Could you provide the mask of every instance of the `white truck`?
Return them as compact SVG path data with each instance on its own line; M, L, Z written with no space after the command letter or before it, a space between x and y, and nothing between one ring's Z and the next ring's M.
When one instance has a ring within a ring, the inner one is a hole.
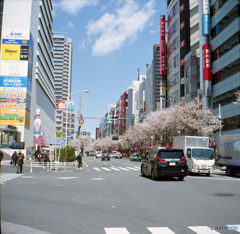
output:
M240 174L240 134L235 134L237 135L225 135L219 136L218 141L218 158L217 162L220 167L225 166L226 166L226 174L230 176L234 176L238 174Z
M173 138L173 148L176 149L182 149L187 160L188 169L189 173L200 173L205 174L208 176L214 171L215 167L214 162L215 164L214 158L213 149L209 148L209 137L187 136L179 136Z

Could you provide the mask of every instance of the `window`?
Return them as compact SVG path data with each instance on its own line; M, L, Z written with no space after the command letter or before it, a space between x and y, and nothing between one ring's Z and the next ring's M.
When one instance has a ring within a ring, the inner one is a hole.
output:
M186 69L186 77L189 77L189 69L190 68Z
M228 0L217 0L213 5L210 10L211 11L210 14L211 12L211 17L219 11L220 9Z

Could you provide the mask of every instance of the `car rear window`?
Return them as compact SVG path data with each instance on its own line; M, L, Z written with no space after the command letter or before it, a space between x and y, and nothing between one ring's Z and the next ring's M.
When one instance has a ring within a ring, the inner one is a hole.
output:
M183 152L181 151L159 151L158 153L158 157L168 159L179 159L183 156Z

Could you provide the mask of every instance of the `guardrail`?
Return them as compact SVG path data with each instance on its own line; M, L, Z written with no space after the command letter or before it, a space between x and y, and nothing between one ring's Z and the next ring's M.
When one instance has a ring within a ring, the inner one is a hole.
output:
M39 162L31 161L30 169L30 173L34 172L33 171L33 168L41 168L46 169L46 170L51 172L52 171L58 171L62 169L65 171L69 168L72 169L77 170L78 162Z

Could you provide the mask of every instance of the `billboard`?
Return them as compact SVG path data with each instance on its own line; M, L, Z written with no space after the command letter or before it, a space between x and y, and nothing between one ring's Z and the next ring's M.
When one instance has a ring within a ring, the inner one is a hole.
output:
M30 126L30 114L29 112L25 110L13 109L1 109L0 112L0 125L18 125L25 126L29 128Z
M165 55L166 57L165 46L165 17L166 16L162 15L160 17L160 74L166 74L166 62Z
M202 35L210 35L210 15L208 14L204 14L202 17Z
M3 76L18 76L27 77L28 67L28 62L26 61L7 60L1 60L1 66L0 75Z
M16 77L10 76L0 76L0 87L10 87L27 88L27 83L31 81L29 81L27 79L27 77L22 77L14 76Z
M17 45L29 45L29 40L25 40L13 39L2 39L2 44Z
M202 48L203 57L202 55L203 61L203 81L210 81L212 80L211 75L211 45L209 44L204 44Z
M20 41L25 40L29 40L29 30L11 29L13 28L9 29L6 29L8 28L3 27L2 32L2 38L5 39L13 39L22 40Z
M2 47L2 57L0 57L4 60L20 60L20 56L21 46L19 45L7 45L3 44Z

